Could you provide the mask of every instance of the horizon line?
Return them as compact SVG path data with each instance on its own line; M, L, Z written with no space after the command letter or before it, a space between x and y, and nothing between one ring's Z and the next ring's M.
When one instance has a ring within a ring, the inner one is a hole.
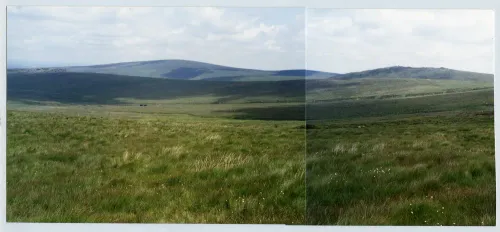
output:
M87 67L98 66L111 65L133 63L147 62L164 61L182 61L193 62L226 67L246 70L259 71L267 71L271 72L276 71L286 71L290 70L305 71L310 71L344 75L353 73L357 73L374 70L392 68L396 67L411 68L423 68L442 69L446 69L465 72L469 72L494 75L494 73L486 72L482 72L469 70L465 70L449 68L441 66L440 67L434 66L416 66L398 65L384 66L377 68L365 69L357 71L341 72L327 71L319 69L296 68L278 69L269 69L247 68L239 67L220 64L205 62L207 61L191 60L182 59L176 58L178 59L163 59L141 60L131 61L115 62L111 62L95 64L89 64L58 66L39 66L29 67L13 68L9 68L8 61L7 61L6 70L19 69L26 69L49 68L59 68L82 67ZM15 63L21 63L20 61Z

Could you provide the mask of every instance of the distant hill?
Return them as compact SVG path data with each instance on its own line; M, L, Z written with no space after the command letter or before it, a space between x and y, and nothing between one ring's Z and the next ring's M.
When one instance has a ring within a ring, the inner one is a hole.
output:
M493 75L489 74L455 70L446 68L437 68L421 67L417 68L413 67L395 66L370 70L358 72L354 72L333 76L332 78L340 80L356 79L361 78L406 78L429 79L454 80L484 81L493 81Z
M337 75L331 78L319 80L309 80L306 85L308 101L326 101L337 100L360 99L366 98L370 99L406 97L467 91L482 89L493 88L493 75L489 74L461 71L444 68L419 68L397 66Z
M194 61L182 60L157 60L153 61L147 61L131 62L108 64L88 66L77 66L65 67L43 68L19 69L10 69L8 73L48 73L59 72L92 73L110 74L119 75L147 77L175 79L188 80L204 80L227 81L273 81L311 79L321 79L334 76L337 74L308 70L286 70L270 71L229 67Z
M119 99L152 100L166 100L189 99L183 102L190 103L191 99L195 99L193 103L201 101L210 103L281 102L304 102L305 96L305 82L301 80L266 82L259 81L251 82L207 81L203 80L195 81L115 75L111 74L81 73L59 72L61 73L11 73L7 75L7 99L11 101L32 102L55 102L73 104L118 104L127 103Z

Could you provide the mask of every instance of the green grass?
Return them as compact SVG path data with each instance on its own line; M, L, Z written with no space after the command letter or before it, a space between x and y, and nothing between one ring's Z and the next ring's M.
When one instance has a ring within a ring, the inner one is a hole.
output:
M12 222L113 222L327 224L352 225L495 225L495 185L493 107L493 90L490 83L475 81L404 79L325 80L308 82L306 98L304 81L268 82L231 82L170 80L97 74L9 74L7 139L7 221Z
M382 78L364 78L362 79L338 80L334 79L322 80L315 80L307 82L307 94L306 98L308 102L329 101L351 99L399 98L426 95L441 94L449 92L455 92L468 91L472 89L478 89L493 88L493 81L472 81L429 79L414 79L410 78L406 79Z
M257 120L279 120L304 121L305 115L305 107L304 103L253 103L219 104L188 103L154 102L143 101L132 104L108 105L99 105L63 104L55 102L43 102L33 101L28 103L24 102L8 101L8 108L14 110L37 112L56 112L78 116L104 116L116 118L141 118L160 117L178 115L188 115L206 118L250 119ZM141 107L140 104L149 104L145 107Z
M307 114L308 118L307 147L307 169L306 173L307 197L307 224L360 225L477 225L495 225L496 212L493 106L493 91L476 91L465 93L403 99L360 101L349 101L326 104L309 104Z
M8 109L7 189L7 222L138 222L161 223L258 223L303 224L305 206L304 165L305 133L299 127L303 122L285 121L281 122L250 120L252 121L175 115L158 117L154 115L137 119L129 117L111 117L94 115L78 116L73 114L17 111Z
M396 119L406 115L422 115L431 113L454 112L485 111L492 111L494 98L493 93L493 89L488 89L484 90L479 90L439 95L435 95L407 98L372 99L352 100L341 101L329 103L309 103L306 105L307 109L307 118L308 122L320 120L343 120L347 122L357 119L376 117L389 117Z

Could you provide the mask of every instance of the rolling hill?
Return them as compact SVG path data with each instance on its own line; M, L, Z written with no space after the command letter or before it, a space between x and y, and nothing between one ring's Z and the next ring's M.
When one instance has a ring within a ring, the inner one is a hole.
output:
M337 100L360 99L393 98L400 97L410 97L439 94L454 92L460 92L481 89L493 88L493 75L489 74L461 71L443 68L419 68L397 66L357 72L341 74L327 79L307 81L307 101L328 101Z
M364 78L404 78L427 79L454 80L477 81L493 81L493 74L479 73L466 71L462 71L445 68L416 67L393 66L392 67L388 67L358 72L354 72L343 74L333 76L332 78L339 80L346 80Z
M440 68L415 68L398 66L345 74L338 74L304 70L292 70L268 71L241 69L189 61L172 60L136 62L80 67L27 69L14 69L8 71L8 99L18 101L100 104L120 104L147 100L192 103L304 102L320 102L329 101L411 97L469 91L481 89L489 89L493 87L493 75ZM176 75L165 78L154 78L146 76L133 76L145 74L156 75L169 70ZM306 81L302 78L293 79L303 75L313 78ZM123 73L129 69L129 75L109 74L112 73ZM204 71L194 72L195 69ZM271 79L275 81L261 81ZM197 75L193 77L188 74Z
M293 80L303 80L305 76L308 79L320 79L327 78L337 75L334 73L330 73L308 70L288 70L268 71L230 67L194 61L182 60L156 60L152 61L146 61L119 63L88 66L78 66L45 68L19 69L10 69L8 73L55 73L64 72L87 73L112 74L117 75L135 76L187 80L203 80L226 81L270 81Z

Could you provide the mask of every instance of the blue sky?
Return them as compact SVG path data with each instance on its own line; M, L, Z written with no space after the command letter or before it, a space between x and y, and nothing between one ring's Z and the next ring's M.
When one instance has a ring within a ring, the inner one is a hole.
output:
M304 68L304 23L305 17L303 8L223 8L201 7L185 8L159 7L7 7L7 60L10 67L21 66L43 66L82 65L160 59L187 59L244 68L273 69Z

